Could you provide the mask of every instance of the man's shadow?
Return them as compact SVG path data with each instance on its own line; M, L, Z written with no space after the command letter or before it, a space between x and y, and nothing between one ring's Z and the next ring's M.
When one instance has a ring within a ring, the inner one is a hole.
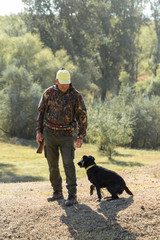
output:
M111 201L103 201L98 203L98 211L93 210L92 208L84 204L76 204L70 207L66 207L63 202L58 202L65 211L65 214L62 215L60 219L62 223L66 225L71 235L72 239L79 240L91 240L89 239L96 240L100 239L103 240L112 240L110 239L119 240L125 240L123 239L135 240L136 238L133 233L129 232L128 230L124 228L118 223L116 218L119 211L123 210L130 206L133 202L133 197L128 198L122 198L117 200Z

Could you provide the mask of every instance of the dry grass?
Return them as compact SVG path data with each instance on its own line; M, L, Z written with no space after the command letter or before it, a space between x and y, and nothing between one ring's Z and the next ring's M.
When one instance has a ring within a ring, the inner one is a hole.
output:
M38 181L43 181L48 180L48 167L47 162L43 154L36 154L36 145L35 141L25 141L14 139L11 141L0 141L0 168L1 166L0 175L0 182L15 182ZM95 145L87 144L83 144L82 149L76 149L75 154L75 167L76 165L77 178L87 177L84 169L80 169L77 165L77 163L83 155L92 155L96 158L96 163L104 167L117 171L139 167L141 166L157 164L160 158L160 151L137 150L121 148L116 148L116 153L111 161L108 161L107 156L98 151L98 147ZM60 168L63 179L65 178L64 172L61 159L60 160Z

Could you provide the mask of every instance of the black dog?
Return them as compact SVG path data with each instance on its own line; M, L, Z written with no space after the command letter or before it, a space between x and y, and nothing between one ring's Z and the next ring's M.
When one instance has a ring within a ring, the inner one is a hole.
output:
M95 161L95 158L89 155L85 156L84 155L79 163L78 161L78 165L81 167L85 167L86 171L87 171L88 179L92 184L90 187L90 195L94 194L93 193L94 188L96 187L98 197L98 201L101 201L101 194L100 189L103 188L107 188L107 190L111 193L111 197L109 197L111 200L118 199L118 194L122 194L124 190L130 195L133 195L126 185L126 184L122 177L115 172L96 165L94 159Z

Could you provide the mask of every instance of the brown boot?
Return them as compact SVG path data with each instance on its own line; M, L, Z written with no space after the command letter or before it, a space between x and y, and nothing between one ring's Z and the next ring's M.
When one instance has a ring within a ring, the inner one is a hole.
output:
M63 199L63 195L62 192L55 191L53 194L54 195L48 198L47 199L48 202L56 201L62 199Z
M77 203L77 198L76 194L70 194L69 193L68 198L65 202L65 206L70 206Z

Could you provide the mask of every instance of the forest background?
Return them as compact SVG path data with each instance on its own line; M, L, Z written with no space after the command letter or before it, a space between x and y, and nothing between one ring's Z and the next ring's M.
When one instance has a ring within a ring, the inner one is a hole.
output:
M136 148L158 149L160 142L160 1L156 0L149 1L117 0L39 0L23 0L26 10L20 14L0 17L0 134L3 138L5 133L10 137L29 139L35 138L35 133L38 103L44 90L53 84L57 71L63 67L70 71L73 85L81 92L85 100L88 112L88 128L86 142L99 144L99 149L106 152L110 159L116 146L124 146ZM150 5L150 16L146 15L144 11L146 4Z

